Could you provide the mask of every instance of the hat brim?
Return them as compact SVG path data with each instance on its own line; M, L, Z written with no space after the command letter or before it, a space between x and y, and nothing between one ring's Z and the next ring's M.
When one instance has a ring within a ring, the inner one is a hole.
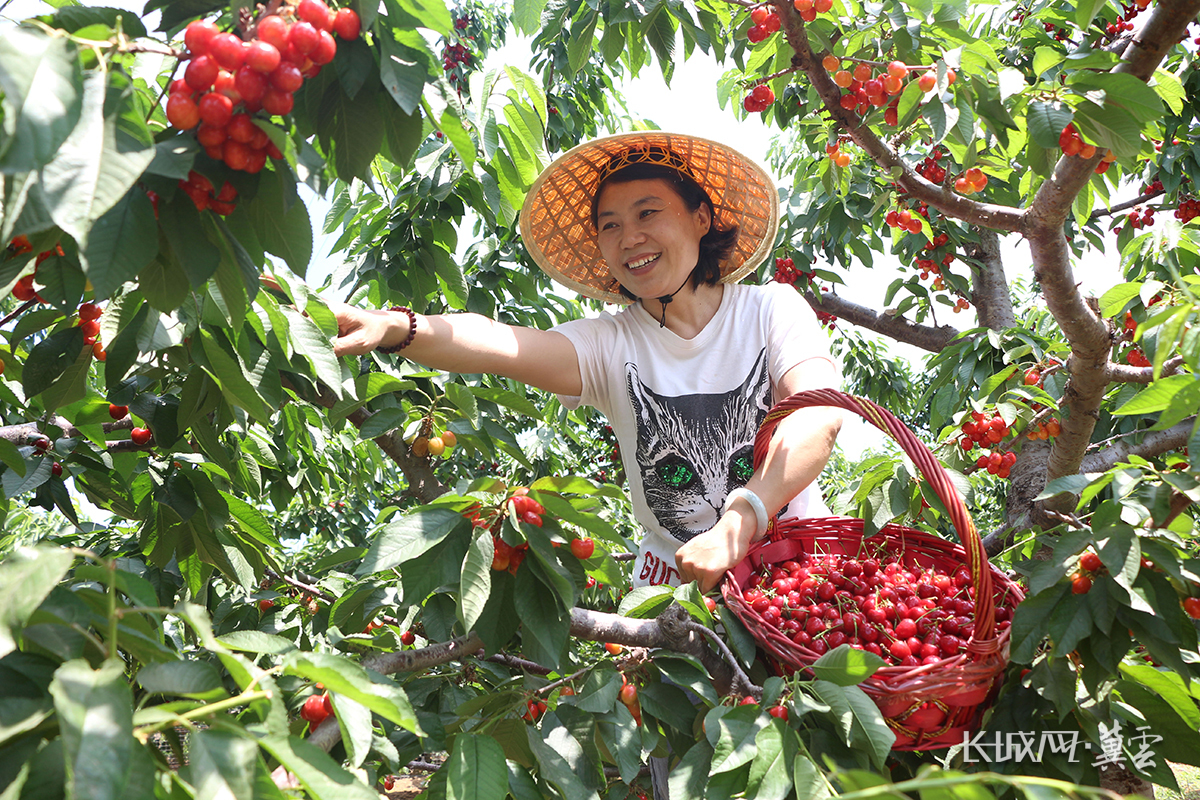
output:
M709 193L721 228L739 227L738 242L731 256L721 264L721 282L734 283L755 269L772 251L779 222L779 199L772 179L758 164L724 144L696 137L659 131L646 131L609 136L579 145L558 158L539 175L527 195L520 214L520 230L525 247L537 264L554 280L586 296L606 302L625 304L632 302L619 292L619 285L600 252L590 216L592 200L604 168L612 158L634 147L664 147L686 160L698 184Z

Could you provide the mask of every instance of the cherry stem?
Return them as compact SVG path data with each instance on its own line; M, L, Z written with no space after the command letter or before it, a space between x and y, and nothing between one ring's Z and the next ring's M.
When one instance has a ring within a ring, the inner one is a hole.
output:
M802 67L796 66L753 80L742 85L748 88L752 88L756 86L764 84L776 78L801 71Z

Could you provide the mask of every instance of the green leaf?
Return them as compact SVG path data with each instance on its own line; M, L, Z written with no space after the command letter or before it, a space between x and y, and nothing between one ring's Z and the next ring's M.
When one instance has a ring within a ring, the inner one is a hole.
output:
M343 695L333 694L331 699L342 736L342 742L346 748L348 762L351 767L359 768L370 751L374 731L371 710Z
M583 759L582 749L579 744L562 725L550 728L553 714L547 714L540 735L535 731L529 737L529 744L538 761L542 778L554 784L564 798L573 798L577 800L598 800L598 795L595 789L585 784L573 768L573 764Z
M534 36L538 31L541 16L546 5L546 0L515 0L512 20L518 31L528 36Z
M685 753L678 764L668 774L669 796L679 798L704 797L704 787L709 781L714 751L713 747L705 740L699 740Z
M340 42L333 63L340 83L347 96L354 98L367 80L375 75L375 64L371 49L361 38L346 42Z
M719 718L716 722L714 753L712 758L711 771L713 775L734 770L752 761L757 753L756 739L759 732L767 723L770 717L763 713L757 705L751 706L740 706ZM705 726L711 729L713 725L713 716L710 711ZM709 733L709 739L713 738L715 734Z
M16 640L21 628L64 576L74 560L74 556L65 549L44 546L29 550L18 550L8 555L0 565L0 659L16 650Z
M170 245L171 251L178 264L187 275L188 283L192 289L199 289L210 279L217 270L220 259L220 251L205 234L200 215L191 199L180 190L168 203L160 199L159 216L162 231Z
M361 576L390 569L421 555L443 540L457 527L468 524L459 512L443 508L426 507L417 509L384 526L373 536L367 553L355 574Z
M784 724L780 721L773 721L761 730L756 740L757 754L751 766L747 782L747 797L752 797L756 800L784 800L792 786L784 750L783 735Z
M857 686L840 687L825 681L817 680L810 685L818 697L831 707L831 713L838 718L839 725L846 734L846 743L852 747L860 748L870 756L875 767L882 768L895 741L895 736L884 720L877 705Z
M282 166L274 170L262 172L258 190L254 199L239 206L258 236L260 244L269 252L283 259L293 273L303 278L312 257L313 237L311 222L304 202L291 202L289 207L283 181L292 180L290 170L285 178ZM377 146L371 152L377 152Z
M1040 76L1048 70L1062 63L1064 57L1060 51L1054 48L1045 46L1035 48L1033 63L1033 72L1035 76Z
M245 373L239 360L227 350L224 338L220 340L208 328L203 328L193 340L199 339L200 349L206 362L202 364L220 387L225 397L229 402L242 408L259 420L269 419L270 413L263 399Z
M23 477L26 471L26 463L20 452L14 444L6 439L0 439L0 462L7 466L9 471L15 472L18 476Z
M0 41L0 88L4 96L3 129L6 141L0 144L0 172L11 174L32 171L50 162L76 126L82 110L82 75L79 62L67 38L47 34L33 27L9 25Z
M186 778L196 789L195 800L253 800L256 773L259 762L259 748L254 740L226 730L208 729L193 732L188 738L188 762L184 773Z
M341 365L334 353L331 339L310 318L290 308L285 307L281 309L288 323L288 335L295 352L302 356L312 366L314 375L322 383L339 399L342 395L342 374Z
M1112 287L1100 297L1100 314L1105 317L1111 317L1117 314L1129 301L1138 296L1143 284L1139 282L1127 282Z
M1152 81L1152 87L1159 97L1170 109L1171 114L1178 115L1182 113L1184 101L1186 100L1186 93L1180 81L1176 76L1164 69L1160 68L1155 71Z
M1103 107L1090 102L1084 102L1077 107L1074 122L1086 140L1094 144L1101 149L1111 149L1119 160L1127 161L1136 157L1140 149L1141 141L1141 125L1127 110L1107 104Z
M478 398L486 400L508 408L536 419L542 418L542 411L525 397L504 389L496 387L470 387L471 392Z
M508 773L504 752L494 738L484 735L463 733L455 737L454 745L442 769L447 770L446 800L503 800L507 793Z
M569 76L574 76L586 64L594 50L594 34L600 16L598 12L592 12L586 24L580 25L578 19L573 26L567 46Z
M526 565L517 572L516 586L513 598L515 609L522 623L522 634L537 641L547 658L557 661L567 644L570 621L569 614L562 608L557 594L535 577L533 570Z
M389 0L418 21L421 26L445 36L449 36L454 22L443 0Z
M1076 3L1075 14L1075 20L1077 27L1081 30L1086 30L1090 25L1096 15L1106 4L1108 0L1080 0Z
M284 674L299 675L315 682L322 682L329 691L344 695L365 706L389 721L412 732L417 732L416 717L404 691L388 678L370 673L355 661L346 657L331 654L294 651L285 657L282 664Z
M1195 384L1199 378L1189 374L1179 374L1162 378L1152 383L1124 404L1111 412L1115 417L1135 414L1142 415L1156 413L1166 409L1175 395Z
M109 297L123 283L134 278L158 253L158 234L154 217L154 209L144 191L135 186L114 206L96 221L88 235L87 248L81 255L89 279L92 283L97 298Z
M852 648L847 645L842 645L821 656L812 666L816 678L834 683L840 686L849 686L859 684L887 664L882 658L866 651Z
M306 790L317 800L378 800L378 794L330 757L327 753L304 739L293 736L270 735L259 740L259 745L276 759L281 765L294 774Z
M415 126L418 136L421 120L418 110L428 73L417 51L395 41L392 37L385 35L380 37L381 47L380 68L380 79L384 87L411 124L404 126L410 133ZM390 124L395 124L396 120L385 114L385 118L390 119Z
M52 461L42 457L33 469L23 475L11 470L3 473L2 484L5 497L10 499L26 492L32 491L40 487L51 477Z
M81 800L123 800L153 796L154 769L146 752L132 735L133 697L124 675L125 663L116 659L107 660L95 671L83 658L65 662L56 672L50 688L55 705L67 768L67 796Z
M183 660L146 665L137 674L137 681L145 691L155 694L184 696L207 700L214 700L228 696L223 686L220 674L210 663L192 660Z
M1161 118L1163 111L1162 100L1146 83L1132 74L1119 72L1094 72L1080 69L1072 75L1068 82L1069 87L1078 90L1099 90L1105 93L1104 109L1109 112L1115 108L1123 109L1138 123ZM1130 143L1131 148L1138 143Z
M50 335L33 347L26 361L22 375L22 387L26 397L32 398L40 394L56 382L78 359L85 346L83 342L83 333L77 325Z
M79 121L65 142L58 148L53 160L43 168L37 188L38 201L48 209L55 224L87 249L88 236L93 223L117 203L134 184L154 158L155 150L146 130L131 132L118 113L131 101L126 90L107 86L105 74L97 73L85 77L83 101Z
M1049 102L1035 101L1030 103L1027 113L1027 119L1030 136L1035 143L1046 149L1058 149L1059 138L1064 128L1073 121L1074 115L1070 107L1058 102Z
M459 616L466 631L473 630L483 612L491 593L491 567L494 551L494 546L491 534L485 530L475 537L468 550L462 565L460 591Z
M296 645L284 637L253 630L230 631L218 640L230 649L261 654L267 654L278 655L287 653L297 649Z

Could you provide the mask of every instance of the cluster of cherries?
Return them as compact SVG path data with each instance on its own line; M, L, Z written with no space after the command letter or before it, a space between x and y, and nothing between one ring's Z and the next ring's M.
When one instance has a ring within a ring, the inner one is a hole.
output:
M930 154L923 159L916 167L916 172L930 182L937 184L941 184L946 177L947 173L946 169L938 163L946 154L938 147L934 147Z
M419 436L413 440L411 447L412 454L420 459L428 456L440 457L447 451L457 446L457 436L449 429L436 436Z
M970 418L963 422L961 429L963 434L958 442L964 453L968 453L977 445L981 447L991 447L1003 441L1010 431L1008 423L997 413L988 414L980 411L972 411ZM996 452L982 455L975 461L978 468L985 469L1001 478L1008 478L1009 469L1017 458L1011 451L1003 454Z
M178 186L189 196L198 211L212 210L219 215L227 216L235 210L238 192L227 180L220 191L216 192L211 182L207 177L191 169L186 180L181 179Z
M743 108L750 113L756 113L764 111L774 102L775 98L774 92L769 85L762 83L753 87L743 100Z
M800 15L804 22L814 22L818 13L828 13L832 8L832 0L793 0L793 6Z
M1188 222L1200 215L1200 200L1194 197L1190 197L1180 201L1179 205L1174 213L1175 218L1186 224Z
M630 712L636 724L639 726L643 725L642 715L640 707L638 687L636 683L630 681L625 673L621 672L623 685L618 693L618 699Z
M822 64L833 76L834 83L845 90L839 103L844 110L855 110L862 116L872 107L890 106L885 112L885 123L894 127L898 122L898 97L904 90L909 72L922 67L911 67L899 61L891 61L877 77L870 63L859 61L852 71L842 68L840 59L830 53L823 59ZM922 92L932 91L938 82L936 70L927 69L918 79L918 85ZM956 80L956 72L950 68L947 72L947 81L951 84Z
M44 261L55 255L62 257L65 253L59 243L52 249L39 253L35 260L34 272L19 279L12 289L12 294L15 299L21 302L27 302L31 300L43 301L34 288L37 270ZM8 257L15 257L32 252L32 245L26 236L21 235L14 238L7 247Z
M1152 364L1140 347L1134 346L1127 352L1126 359L1131 366L1140 367L1150 367Z
M765 6L758 6L751 11L750 17L753 24L746 32L747 39L753 44L760 43L781 28L781 19L773 9Z
M600 437L602 442L610 446L609 459L609 465L598 470L592 475L593 479L599 482L608 482L610 476L609 469L613 470L612 474L619 480L623 469L620 452L620 446L611 425L606 424L602 427Z
M39 435L30 442L35 449L40 455L45 456L49 451L52 445L51 441L48 437ZM63 473L63 468L60 462L54 461L51 468L52 475L55 477L61 477Z
M1058 142L1061 150L1067 156L1077 155L1084 159L1090 159L1095 156L1097 149L1095 145L1084 142L1073 123L1068 123L1060 134ZM1104 174L1116 157L1111 150L1107 150L1095 169L1095 173Z
M443 48L442 54L443 70L447 74L447 78L452 85L459 84L464 78L464 70L460 66L470 68L472 61L473 55L467 47L460 43L447 43ZM469 21L465 17L455 21L455 28L465 27Z
M830 160L838 167L843 168L849 166L851 159L850 154L841 149L841 141L836 141L826 146L826 152Z
M921 233L923 226L918 216L927 216L927 210L924 214L919 210L915 212L906 207L902 206L889 212L885 218L885 222L889 227L902 229L910 233L917 234Z
M955 190L961 194L973 194L981 191L987 186L988 178L986 174L978 167L973 167L966 170L959 176L955 179Z
M183 78L172 82L165 112L172 127L182 130L197 128L197 139L211 158L223 161L232 169L255 173L262 169L268 157L280 159L282 154L252 117L260 110L277 117L289 114L294 107L293 93L335 57L337 46L333 33L344 39L357 39L361 30L361 20L351 8L332 10L321 0L301 0L295 8L283 5L282 10L292 21L281 14L264 15L253 28L253 38L246 42L233 33L223 32L209 20L196 20L187 26L184 37L189 59Z
M775 260L776 271L774 277L774 282L785 283L794 285L796 281L802 278L808 281L813 281L816 277L816 271L811 271L797 270L794 263L793 259L789 257L786 258L778 257Z
M843 644L874 653L893 665L910 667L934 663L963 652L974 631L975 600L970 571L963 565L950 574L938 569L903 562L898 555L885 552L881 556L861 559L850 556L802 554L753 575L741 598L767 623L789 637L796 644L820 655ZM1010 626L1011 611L1002 605L995 612L998 629Z
M1134 230L1143 227L1148 227L1153 225L1154 221L1155 207L1147 205L1145 208L1137 206L1126 215L1126 226ZM1116 229L1118 233L1122 228L1119 226ZM1179 219L1179 213L1177 208L1176 215Z

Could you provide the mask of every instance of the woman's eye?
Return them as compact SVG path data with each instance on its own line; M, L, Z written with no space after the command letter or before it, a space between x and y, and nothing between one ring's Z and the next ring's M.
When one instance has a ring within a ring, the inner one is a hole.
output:
M646 209L641 212L640 216L643 218L657 211L657 209Z

